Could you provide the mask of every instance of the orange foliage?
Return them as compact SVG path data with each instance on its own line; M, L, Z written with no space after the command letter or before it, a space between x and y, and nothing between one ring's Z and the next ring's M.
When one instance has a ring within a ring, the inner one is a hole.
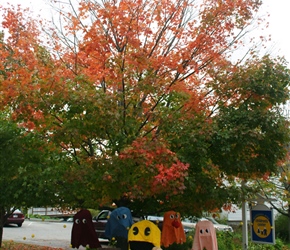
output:
M72 13L62 13L64 18L64 33L60 35L54 29L47 43L54 48L47 49L48 59L43 53L44 44L40 26L44 23L32 20L23 9L4 9L4 20L2 24L9 35L2 45L0 57L10 63L9 68L14 70L8 72L2 83L1 91L2 95L1 102L3 107L17 101L17 108L13 111L22 117L33 120L41 118L33 115L43 109L42 114L47 113L51 107L50 98L65 98L69 91L68 81L78 83L77 76L84 76L89 83L97 87L114 93L125 92L124 106L129 101L134 93L140 93L135 102L140 102L148 119L158 102L162 101L162 96L173 91L186 92L189 96L189 101L185 107L200 110L208 109L214 98L207 95L209 90L205 87L207 80L205 69L213 62L217 68L226 62L223 53L239 40L237 26L240 30L251 21L252 12L257 10L259 4L254 0L227 1L205 0L199 5L187 0L145 1L140 0L130 1L103 1L103 5L86 1L80 1L79 9L76 16ZM61 36L76 36L82 34L75 41L70 43L68 38L66 46L62 45ZM33 112L28 113L26 103L23 99L29 100ZM195 9L199 10L198 17L191 15L190 11ZM88 23L89 13L93 13L92 22ZM60 55L59 60L54 55Z
M27 11L14 8L4 9L2 26L8 34L7 38L0 40L0 58L5 64L0 65L0 82L0 105L2 109L10 107L14 119L30 130L38 129L55 141L64 150L71 151L78 164L91 170L95 160L98 173L106 185L110 186L118 169L108 174L102 168L104 162L118 157L126 167L131 167L136 181L127 191L120 188L120 193L131 193L133 197L142 197L164 192L174 195L180 193L185 189L184 182L189 166L178 158L176 153L170 150L170 145L162 131L156 132L164 122L172 121L177 110L181 112L177 119L193 119L196 113L205 115L208 119L200 122L211 123L212 108L218 100L209 84L215 72L227 69L235 71L225 52L231 52L232 46L238 46L239 38L243 36L243 29L251 22L253 14L260 4L255 0L227 0L223 1L211 0L196 1L184 0L153 0L87 1L81 0L76 12L65 13L66 9L60 9L60 18L63 22L61 29L45 30L51 36L46 38L43 31L44 24L31 19ZM176 93L183 97L173 104L167 98ZM220 174L215 167L211 175Z

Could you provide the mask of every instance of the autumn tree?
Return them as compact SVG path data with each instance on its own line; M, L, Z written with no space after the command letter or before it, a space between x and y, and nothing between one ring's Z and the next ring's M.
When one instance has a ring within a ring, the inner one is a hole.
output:
M287 123L275 108L288 99L289 74L284 61L268 57L258 58L252 50L247 61L233 60L232 55L240 45L261 3L253 0L227 1L208 0L200 1L181 0L175 1L148 1L144 0L128 1L103 0L99 1L83 1L52 4L62 20L50 29L43 25L45 32L41 32L41 25L25 16L25 12L13 9L6 9L2 25L7 31L7 39L2 41L1 58L12 64L8 67L1 66L4 76L1 81L2 107L9 106L15 120L31 131L35 130L43 134L45 139L66 153L67 158L62 163L66 175L58 181L59 195L63 201L76 206L93 207L114 201L119 205L125 205L145 213L175 209L185 213L195 213L218 207L239 195L234 186L228 185L235 177L246 178L260 175L267 171L275 171L276 162L284 157L285 151L284 147L289 139ZM45 41L44 34L49 34L49 39Z

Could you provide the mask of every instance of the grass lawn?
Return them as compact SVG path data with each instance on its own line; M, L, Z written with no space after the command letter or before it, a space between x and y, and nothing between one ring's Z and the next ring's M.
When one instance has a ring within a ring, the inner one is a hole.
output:
M3 241L1 250L64 250L61 248L57 248L42 246L33 245L21 243L13 242L15 241Z

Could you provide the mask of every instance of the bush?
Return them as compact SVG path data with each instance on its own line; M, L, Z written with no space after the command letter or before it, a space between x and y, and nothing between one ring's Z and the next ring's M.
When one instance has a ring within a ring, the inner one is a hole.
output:
M160 247L164 250L188 250L192 248L193 238L192 233L194 232L190 232L187 236L186 238L186 242L182 244L178 244L174 243L168 247L167 248L163 246Z
M286 242L288 242L290 241L289 236L289 227L288 229L289 222L289 218L286 216L282 215L278 215L276 218L275 223L275 229L276 237L281 239Z
M234 243L234 237L233 233L229 232L217 232L217 236L218 248L220 250L232 250L236 249Z
M250 241L249 240L249 244L248 249L251 250L285 250L289 249L285 246L284 245L282 240L280 239L276 239L276 243L275 245L265 244L260 244L254 243Z
M50 216L37 214L29 214L29 219L30 218L35 218L45 220L46 219L50 219ZM27 217L28 219L28 216L26 216Z

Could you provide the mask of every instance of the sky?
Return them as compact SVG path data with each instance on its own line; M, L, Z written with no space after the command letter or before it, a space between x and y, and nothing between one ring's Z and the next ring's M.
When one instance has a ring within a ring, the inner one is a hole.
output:
M263 0L264 4L263 9L268 12L269 12L270 16L268 19L269 21L269 28L268 32L272 35L272 39L274 50L278 55L285 56L286 60L290 63L290 35L289 31L290 17L289 9L290 11L290 0Z

